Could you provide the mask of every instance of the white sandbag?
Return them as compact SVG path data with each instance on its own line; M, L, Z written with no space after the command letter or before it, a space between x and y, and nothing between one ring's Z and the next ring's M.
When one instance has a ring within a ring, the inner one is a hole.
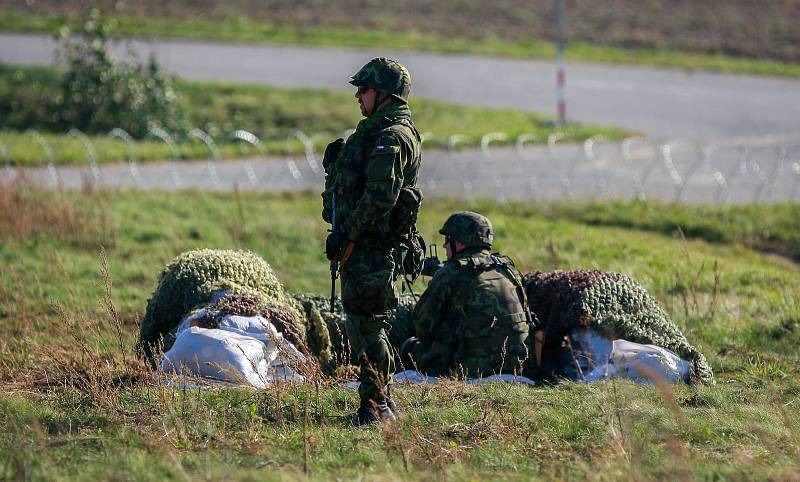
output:
M285 340L272 323L260 316L248 316L227 315L220 320L217 328L209 329L192 326L197 320L206 317L206 309L199 309L184 318L176 331L177 338L172 348L164 356L162 367L166 373L184 373L195 376L222 380L238 384L249 384L259 388L264 388L269 384L278 380L286 382L302 382L305 378L296 372L296 367L306 361L305 357L292 343ZM184 361L182 368L177 360Z
M261 316L249 316L227 315L220 322L218 328L245 336L253 337L261 341L271 349L277 350L278 356L272 360L272 368L283 367L284 372L290 367L306 362L305 356L298 350L294 344L286 340L273 324Z
M563 374L571 379L590 382L610 378L628 378L640 384L651 384L656 381L665 381L669 383L689 382L690 364L668 349L652 345L646 345L620 339L612 341L591 328L577 328L570 333L571 347L562 351Z
M238 384L247 384L264 389L269 381L269 364L277 355L277 349L267 351L267 346L257 339L222 330L190 327L179 334L171 349L164 356L161 366L163 372L211 378Z
M282 342L284 338L271 323L261 316L250 316L226 315L220 322L218 328L239 332L263 340L267 339Z
M690 364L671 351L667 349L653 345L645 345L623 340L614 340L611 361L616 371L616 376L633 380L639 383L647 384L660 381L664 381L670 383L689 382L690 370Z

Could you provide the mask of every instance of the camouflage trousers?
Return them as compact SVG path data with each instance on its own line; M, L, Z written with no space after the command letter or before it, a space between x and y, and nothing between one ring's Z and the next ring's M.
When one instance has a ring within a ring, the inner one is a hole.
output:
M356 246L341 273L342 301L346 317L346 328L354 363L360 366L360 380L359 394L362 401L373 400L379 401L387 398L387 386L392 383L391 375L393 371L393 356L387 333L390 326L388 319L389 311L397 307L398 303L397 291L394 285L395 273L395 263L393 249L383 246Z

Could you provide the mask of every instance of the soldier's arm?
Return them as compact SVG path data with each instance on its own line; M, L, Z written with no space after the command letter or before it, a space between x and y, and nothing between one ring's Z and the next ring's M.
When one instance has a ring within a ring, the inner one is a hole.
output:
M351 239L355 239L366 227L389 214L396 202L403 183L404 151L401 140L397 134L387 133L380 137L371 150L365 161L364 169L365 177L365 187L364 192L346 221L344 226Z
M438 333L445 324L446 315L450 312L456 272L451 266L446 265L437 272L415 306L413 319L417 337L426 345L430 345L434 340L439 338Z

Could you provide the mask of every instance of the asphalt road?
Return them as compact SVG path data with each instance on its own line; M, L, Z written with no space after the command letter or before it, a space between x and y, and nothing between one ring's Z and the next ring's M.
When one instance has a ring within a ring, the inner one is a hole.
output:
M171 40L132 41L135 49L142 53L154 52L166 69L188 79L217 80L297 87L304 86L351 90L346 79L370 58L381 55L393 57L407 65L413 76L412 95L477 105L516 108L539 112L553 112L555 107L555 68L552 62L502 59L476 56L250 44L228 44ZM800 132L800 80L754 76L705 73L638 67L570 63L567 67L567 113L572 120L619 126L662 140L675 139L706 142ZM0 62L14 64L46 64L52 62L54 43L48 35L0 33Z

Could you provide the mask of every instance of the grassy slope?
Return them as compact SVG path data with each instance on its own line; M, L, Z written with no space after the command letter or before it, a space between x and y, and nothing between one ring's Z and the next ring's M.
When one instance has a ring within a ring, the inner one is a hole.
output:
M721 243L735 242L760 251L782 255L800 262L800 212L795 204L788 203L774 204L767 208L759 205L721 206L688 205L677 208L671 204L651 203L612 202L587 206L560 204L550 206L554 216L567 218L593 225L640 229L668 235L675 234L678 226L687 238L701 238L710 242Z
M183 7L167 8L144 4L134 13L115 14L122 35L376 48L495 55L524 58L552 58L555 53L551 39L553 34L550 8L529 10L526 5L514 5L513 1L506 5L480 7L460 5L456 2L419 7L428 13L421 17L411 8L391 12L362 5L323 6L319 4L248 6L243 1L229 5L201 6L188 4ZM699 69L800 77L800 65L786 58L793 53L791 28L786 24L797 9L790 9L789 18L776 6L761 10L762 20L756 24L747 8L723 4L698 9L690 3L674 8L668 25L663 20L665 13L636 1L628 5L591 6L597 10L616 10L616 15L602 18L580 6L569 16L570 42L566 53L568 60L598 62L628 63L688 69ZM74 24L79 18L74 8L55 6L61 13L47 13L7 8L7 14L0 18L0 30L33 31L54 31L65 23ZM743 32L748 29L759 32L759 41L755 42ZM358 15L346 16L347 9L358 9ZM474 29L479 17L483 28L479 32ZM764 31L774 33L768 38L762 35Z
M213 478L282 480L303 477L304 452L312 478L505 478L509 479L598 477L602 479L676 477L755 479L792 479L799 472L800 426L792 413L798 394L800 315L798 269L748 249L745 244L781 225L797 231L798 219L790 212L762 205L731 214L708 207L703 213L708 226L729 227L730 236L710 242L680 238L654 226L689 218L693 208L654 205L616 206L619 213L650 207L650 221L621 227L598 226L596 205L567 208L521 205L501 206L484 201L470 207L489 215L496 227L498 249L513 256L523 270L561 268L599 268L629 273L654 293L716 369L719 385L662 391L622 383L572 384L533 389L509 386L404 387L396 392L405 417L397 428L352 430L343 417L352 411L357 398L354 392L331 387L269 391L166 391L148 383L104 387L110 376L134 372L123 360L110 316L98 305L103 296L97 244L107 244L115 305L121 314L124 356L129 357L141 313L161 266L179 252L196 247L244 247L262 254L276 269L289 290L327 292L328 270L321 251L325 227L318 221L319 201L317 195L220 195L204 193L73 193L61 200L34 191L22 195L25 204L6 190L0 198L13 214L0 218L0 264L4 270L0 287L0 314L6 335L0 342L0 378L7 387L0 399L0 476L15 478L24 470L32 479L96 479ZM444 218L464 203L439 200L425 203L420 226L430 240ZM52 306L53 300L65 306L67 315L60 320ZM786 251L797 250L797 239L784 241ZM76 348L83 335L88 334L88 350ZM740 220L762 228L749 234ZM309 422L304 430L304 404L309 401ZM102 374L94 380L84 372Z
M355 126L361 118L356 101L351 94L315 89L284 89L253 85L179 81L177 85L192 124L208 131L217 140L223 157L238 157L256 154L255 149L240 142L234 143L229 140L230 133L240 128L253 132L264 140L269 153L304 153L302 144L293 138L287 143L287 135L296 128L309 136L314 136L318 153L329 142ZM30 127L42 130L53 149L55 164L71 164L88 162L86 151L78 139L65 136L46 123L42 115L28 113L36 106L45 104L44 97L57 90L57 73L47 68L12 67L0 65L0 106L3 98L8 99L10 114L0 121L0 126L11 130L0 131L0 141L8 147L11 164L31 166L44 164L46 160L43 149L20 131ZM412 99L411 106L419 131L432 133L434 140L440 141L454 134L467 135L468 142L459 146L478 144L483 134L498 131L507 132L511 143L522 133L535 133L541 140L557 130L564 130L571 139L582 140L599 133L616 140L627 134L619 129L589 125L571 125L556 129L552 117L508 109L495 109L464 106L424 99ZM122 141L96 135L91 137L101 163L125 160L129 154L127 145ZM172 155L170 148L159 141L144 140L136 143L134 155L140 161L169 159ZM186 142L179 146L178 158L204 158L208 152L200 142Z

